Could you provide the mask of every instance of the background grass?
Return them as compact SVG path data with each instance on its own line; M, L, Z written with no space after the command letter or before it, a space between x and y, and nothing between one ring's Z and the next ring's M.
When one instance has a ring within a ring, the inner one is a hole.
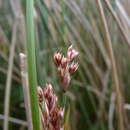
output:
M72 43L78 50L80 52L79 61L80 66L78 72L73 77L67 96L70 102L69 120L66 124L68 129L77 130L122 130L118 124L119 114L118 112L119 108L117 102L117 90L114 89L112 67L106 38L102 22L96 0L49 0L51 1L43 0L35 0L35 13L34 17L35 23L36 60L38 86L39 85L44 87L46 82L51 82L53 85L60 100L61 98L60 87L58 80L56 69L53 62L53 55L55 51L60 50L64 52ZM8 97L5 97L6 84L8 75L8 67L11 63L9 62L10 50L12 38L16 35L16 44L14 53L15 53L13 62L14 62L11 79L12 80L10 94L11 92L9 108L9 119L9 130L22 129L27 129L26 119L23 98L23 89L21 81L20 68L19 53L22 52L26 53L26 35L25 30L26 24L26 1L24 0L0 0L0 73L0 129L3 129L4 101ZM130 108L129 104L130 102L130 82L129 78L130 70L130 61L129 59L130 53L129 49L130 45L130 17L129 0L119 0L121 1L113 0L101 0L111 39L114 52L115 59L118 77L119 79L119 90L121 94L123 104L122 106L123 110L122 117L124 130L130 130L129 122L130 116L129 110ZM13 34L13 25L17 22L17 33Z

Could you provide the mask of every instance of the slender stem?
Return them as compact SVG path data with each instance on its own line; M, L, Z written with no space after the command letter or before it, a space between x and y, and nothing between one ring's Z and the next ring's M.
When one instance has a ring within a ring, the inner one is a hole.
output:
M113 120L115 108L115 93L112 93L110 99L109 111L108 118L108 130L113 130L114 129L113 124Z
M119 129L121 130L125 130L124 126L124 122L123 109L123 102L121 93L119 84L119 80L117 71L115 59L113 50L112 45L112 43L108 27L104 12L102 5L101 0L96 0L97 4L97 6L99 10L103 25L105 33L106 40L108 48L110 58L112 66L113 79L114 83L114 91L116 92L117 108L117 113L118 119Z
M14 56L15 52L16 40L17 24L17 21L16 21L13 26L12 41L10 49L9 64L8 69L8 73L6 83L5 98L5 100L4 109L5 107L4 112L4 117L5 115L4 121L4 125L3 123L4 130L8 130L8 122L9 114L10 100L11 85L12 79L12 74L13 70Z
M126 34L124 29L123 28L122 24L121 24L120 20L115 12L112 7L109 1L110 0L105 0L105 2L110 12L117 23L118 26L125 39L125 40L129 47L130 49L130 42L129 38Z
M33 126L32 128L32 120L31 109L29 97L30 93L29 95L28 79L27 76L28 78L26 63L26 55L24 53L20 53L20 61L21 71L22 83L24 95L24 102L26 110L26 114L28 122L28 129L31 130L32 130Z
M26 14L27 24L27 52L28 74L29 86L30 96L31 110L32 114L33 130L40 130L40 122L39 109L38 104L37 87L37 78L36 67L36 63L35 46L35 42L34 25L34 1L32 0L26 0L26 6L27 4L26 12L27 10Z
M66 94L67 93L64 93L62 94L63 98L63 107L66 108L67 99Z

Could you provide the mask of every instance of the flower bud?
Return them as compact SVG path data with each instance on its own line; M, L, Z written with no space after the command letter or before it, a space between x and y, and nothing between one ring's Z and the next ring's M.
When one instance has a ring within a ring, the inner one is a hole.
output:
M68 62L67 58L63 56L61 62L61 67L64 68L67 66L67 62Z
M62 54L60 52L56 52L54 55L54 60L57 66L59 66L61 63L62 58Z
M41 104L43 100L43 96L44 96L42 88L38 86L38 92L39 100L39 104Z
M63 119L64 113L64 109L62 108L57 108L59 107L55 108L55 109L51 114L51 122L54 129L55 130L60 130L61 126L60 120L61 121Z
M72 45L68 48L67 55L67 56L70 62L74 60L79 54L79 52L74 49Z
M64 108L60 108L59 113L59 114L61 118L62 119L63 119L65 110Z
M53 112L56 107L58 100L57 96L55 95L53 95L50 105L50 113Z
M46 86L43 91L46 102L47 105L50 113L51 112L53 111L57 104L58 99L56 95L54 94L53 89L51 84L46 84Z
M74 63L74 61L71 65L70 63L69 70L70 74L71 74L77 71L78 67L79 67L78 63Z

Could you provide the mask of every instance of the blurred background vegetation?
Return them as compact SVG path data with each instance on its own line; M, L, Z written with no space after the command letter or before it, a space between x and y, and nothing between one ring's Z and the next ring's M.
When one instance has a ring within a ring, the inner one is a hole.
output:
M53 62L53 55L55 51L60 50L64 51L72 44L80 52L79 61L80 66L78 71L73 78L67 95L70 101L70 111L69 120L67 123L67 130L130 130L130 126L129 122L130 118L130 81L129 77L130 71L130 10L130 0L35 0L35 15L34 13L35 23L36 44L37 70L38 84L43 87L47 81L53 84L55 90L60 97L60 86L58 81L56 69ZM26 114L24 104L23 87L21 81L20 66L19 53L21 52L26 53L26 20L25 16L26 8L26 0L0 0L0 130L7 130L2 126L5 120L9 120L9 130L23 130L27 129ZM111 52L109 46L110 42L112 45L115 59L111 60ZM104 28L103 14L105 15L106 25L108 28L109 32L106 32L106 28ZM116 85L114 81L114 75L119 78ZM9 112L8 117L3 115ZM113 68L113 60L116 66ZM115 68L118 73L115 73Z

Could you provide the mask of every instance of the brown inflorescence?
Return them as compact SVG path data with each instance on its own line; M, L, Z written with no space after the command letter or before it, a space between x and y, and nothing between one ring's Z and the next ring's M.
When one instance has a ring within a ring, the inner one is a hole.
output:
M67 53L67 57L65 57L62 53L58 52L57 51L54 55L54 60L55 64L56 64L60 79L61 83L63 87L62 89L65 93L66 92L70 83L71 77L72 74L77 71L79 65L77 64L79 63L75 63L74 60L78 57L79 53L79 52L74 49L72 45L68 48Z
M59 107L57 106L58 102L58 98L54 92L53 88L51 84L46 84L46 86L42 89L40 86L39 88L38 86L39 107L40 105L41 113L41 117L43 128L43 129L50 130L63 130L62 124L64 116L64 108ZM72 74L77 71L79 65L77 64L79 63L75 63L75 60L79 54L73 47L74 46L70 46L67 51L67 56L65 57L62 53L58 52L54 54L54 58L55 64L56 64L60 79L61 83L63 87L62 89L64 93L65 92L66 92L70 83L71 77Z
M62 128L62 122L64 115L64 108L60 108L57 106L58 98L55 93L54 94L53 88L51 84L46 84L45 88L41 89L43 88L38 87L38 88L39 104L42 111L42 118L43 116L42 120L43 128L47 128L47 130L61 130Z

